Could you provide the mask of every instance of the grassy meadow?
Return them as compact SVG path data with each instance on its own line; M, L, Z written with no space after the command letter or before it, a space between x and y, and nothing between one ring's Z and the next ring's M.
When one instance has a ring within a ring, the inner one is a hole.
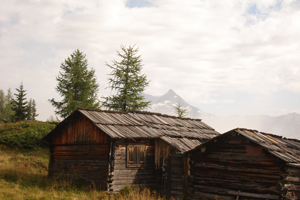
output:
M41 138L55 127L55 124L43 122L21 122L23 123L7 124L0 124L0 200L19 200L24 199L28 200L43 199L87 200L91 199L134 200L164 200L164 198L160 197L157 193L146 188L143 189L127 187L121 192L113 196L108 196L106 192L98 190L92 186L85 186L81 180L68 180L63 176L52 178L48 178L48 173L49 151L48 144L40 141Z

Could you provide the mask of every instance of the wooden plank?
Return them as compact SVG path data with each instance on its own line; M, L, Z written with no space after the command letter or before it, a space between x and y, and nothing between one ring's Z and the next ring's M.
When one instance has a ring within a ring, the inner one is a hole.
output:
M119 170L115 170L111 173L116 176L125 175L132 176L138 174L138 173L143 175L144 174L154 174L154 169L149 170L145 170L135 169L126 168L124 169Z
M284 189L290 190L293 191L300 191L300 185L290 184L284 184Z
M108 155L103 155L99 156L91 155L92 156L86 155L82 156L74 155L70 155L68 156L64 155L56 156L58 155L53 155L53 162L55 162L59 160L66 160L64 161L71 160L82 160L94 162L95 161L99 161L108 162Z
M190 199L201 199L205 198L212 199L217 199L228 200L232 200L234 199L230 196L229 196L214 194L203 192L196 191L194 195L190 195Z
M181 167L177 167L172 165L171 170L171 174L180 174L182 177L184 175L184 171L183 166Z
M232 195L236 195L246 197L260 198L267 199L279 199L279 196L278 195L264 194L258 194L246 192L236 191L228 191L228 194Z
M224 173L224 171L208 170L203 170L201 171L194 171L193 174L195 180L200 179L204 180L207 179L215 178L220 179L231 181L248 182L268 183L277 183L279 179L280 181L280 176L278 175L267 175L251 173L252 174L247 173L235 172L228 172Z
M109 191L118 192L122 190L126 185L127 184L115 185L109 184L108 189ZM148 184L141 184L143 185L139 184L131 184L132 187L154 187L155 185L155 183L150 183Z
M81 114L78 114L78 115L69 120L68 124L63 129L59 130L60 134L54 135L52 139L52 143L55 144L83 144L104 143L108 143L109 137L104 133L89 120L88 118Z
M175 189L176 190L180 190L183 195L184 184L182 180L181 182L171 182L171 187L170 185L171 190L170 188L171 191Z
M111 183L114 185L127 185L125 184L129 185L136 184L142 185L151 184L156 184L156 181L152 179L141 179L137 180L133 179L130 179L126 180L115 180Z
M251 166L247 165L244 163L241 165L235 165L227 163L215 162L209 162L205 161L199 162L198 161L191 165L191 170L192 170L198 167L201 170L205 168L210 169L214 169L223 171L242 172L252 173L271 174L281 174L279 167L263 167L259 166L255 167L249 167Z
M183 193L184 193L184 197L187 197L188 195L188 178L189 166L188 159L185 153L183 158L184 166L184 180L183 178L184 182L184 188L183 186L184 190Z
M167 176L166 191L166 195L167 199L170 199L171 195L170 193L171 187L172 178L171 177L171 171L172 165L171 167L172 160L172 156L169 156L167 159L167 170L166 168L167 172L166 170Z
M91 150L95 149L99 150L104 149L108 149L108 144L73 144L69 145L65 144L66 145L52 145L53 149L55 150L62 151L66 150L67 151L71 150L72 151L79 149L93 149Z
M128 167L124 164L118 164L116 165L115 163L114 168L114 170L119 170L132 169L136 169L141 171L144 170L153 170L154 168L154 166L152 165L147 164L143 167Z
M184 176L176 176L172 174L171 176L172 182L179 182L183 182L184 178ZM182 184L183 184L184 183L182 183Z
M124 159L117 159L115 160L114 161L115 165L120 165L121 164L125 166L126 164L126 160Z
M239 190L243 188L244 191L254 191L257 193L266 193L275 194L279 193L276 186L271 186L258 184L240 183L227 183L224 181L225 182L206 181L201 181L201 183L195 183L194 186L195 192L196 190L209 192L211 193L224 194L228 194L228 191L231 190ZM225 185L226 187L226 188L224 187Z
M147 174L136 176L132 176L125 174L124 174L121 176L115 177L110 180L116 181L119 180L133 180L137 181L146 180L154 180L154 178L152 174Z
M300 183L300 177L296 176L298 177L292 176L288 176L284 179L287 181L296 183Z

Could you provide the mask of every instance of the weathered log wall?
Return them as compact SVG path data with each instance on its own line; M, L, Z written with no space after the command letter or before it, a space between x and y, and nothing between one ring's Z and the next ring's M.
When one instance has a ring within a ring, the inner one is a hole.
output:
M107 190L108 166L109 144L109 139L107 135L103 133L86 118L79 115L77 118L73 118L71 122L63 129L53 137L50 149L49 176L65 175L71 178L81 178L89 183L93 183L103 190Z
M60 133L58 133L52 137L52 141L51 144L56 145L77 144L108 144L109 142L109 137L104 133L97 127L87 118L81 114L77 114L79 115L75 118L69 119L69 121L64 129L57 131Z
M58 176L62 175L71 178L81 178L85 180L89 184L93 183L102 190L107 190L108 165L108 145L72 145L68 146L64 145L62 146L54 146L50 149L53 149L51 156L51 161L49 165L49 176Z
M114 142L111 162L111 166L109 178L108 190L114 193L119 191L127 185L143 187L155 187L156 185L155 163L154 159L155 155L155 140L145 140L137 141L127 140L123 140ZM133 144L146 144L146 162L145 166L141 167L127 167L126 162L127 162L126 155L126 148L128 143Z
M169 188L169 193L170 193L168 197L172 197L176 199L183 199L184 197L184 188L185 184L184 179L184 163L183 154L178 154L174 153L170 155L169 160L169 167L168 167L170 172L168 173L169 175L169 182L168 180Z
M184 197L185 184L184 183L184 161L183 154L180 154L176 149L165 142L159 139L155 140L155 162L157 178L158 185L160 185L159 189L162 195L168 198L183 199Z
M286 171L286 175L282 177L284 178L283 182L281 186L286 193L285 197L293 200L300 199L300 169L295 167L287 167Z
M159 185L159 189L160 193L164 196L169 197L170 193L170 186L168 183L168 176L170 176L171 171L170 173L169 157L175 150L175 149L165 142L159 139L155 140L155 164L157 180L157 184Z
M224 137L218 138L219 141L211 142L205 146L189 153L188 155L190 158L189 166L191 175L188 178L188 196L191 198L205 197L210 198L233 199L239 196L239 199L277 199L282 196L284 192L280 186L282 183L282 175L286 173L284 170L285 166L284 162L279 160L274 156L264 150L257 156L249 156L249 151L247 155L247 147L257 146L242 135L231 135L229 134Z

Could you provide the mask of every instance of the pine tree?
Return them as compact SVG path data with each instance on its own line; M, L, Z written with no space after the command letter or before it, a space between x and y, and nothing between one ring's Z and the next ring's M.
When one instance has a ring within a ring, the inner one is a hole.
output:
M182 118L187 116L187 109L183 108L181 104L179 103L174 106L175 113L176 113L178 117Z
M36 103L34 99L32 101L31 116L32 114L31 119L33 121L37 120L36 119L36 117L40 114L37 114Z
M105 64L112 69L111 76L108 80L110 85L111 90L115 90L117 94L107 97L103 97L105 100L102 105L103 106L109 109L126 112L130 110L142 110L150 106L150 101L144 101L144 98L142 94L146 87L149 83L146 78L146 74L141 74L142 66L142 62L141 55L136 55L139 49L134 46L130 46L127 48L121 44L121 49L123 52L121 53L117 51L118 56L120 56L122 60L119 62L115 60L111 61L114 63L111 65L107 63Z
M10 87L7 91L7 95L5 97L5 102L4 113L2 121L6 123L12 122L13 117L15 113L13 110L12 104L13 98Z
M27 109L27 120L31 121L32 119L32 100L31 98L28 102Z
M15 121L22 121L26 119L27 115L27 102L25 97L26 95L26 90L24 90L23 85L23 83L21 83L18 89L17 87L16 89L18 93L14 93L14 94L16 97L16 99L13 99L12 102L12 109L15 111L14 118Z
M92 108L99 108L100 103L97 97L97 93L99 85L97 84L95 76L95 69L87 70L88 63L85 54L77 50L60 65L61 70L56 78L58 84L55 90L64 98L60 101L55 101L54 98L49 100L56 109L55 113L59 115L63 118L67 117L69 114L79 107Z

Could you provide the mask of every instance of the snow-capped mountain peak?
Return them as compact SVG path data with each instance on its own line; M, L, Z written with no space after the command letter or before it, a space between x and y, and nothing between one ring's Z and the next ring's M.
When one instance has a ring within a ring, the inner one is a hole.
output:
M149 101L151 101L151 107L148 111L161 113L176 116L176 114L174 106L180 104L183 108L187 110L188 115L186 117L201 119L206 123L221 133L232 129L237 127L241 127L245 128L254 129L265 132L281 135L292 138L299 138L300 122L300 115L296 113L292 113L285 115L275 117L265 116L248 116L240 117L242 116L220 117L207 113L203 111L196 107L189 104L182 98L171 89L168 92L161 96L156 97L148 94L144 94L144 98Z
M145 95L145 98L149 101L151 101L151 108L148 110L152 112L157 112L165 114L172 115L176 116L176 114L174 106L180 104L183 108L187 110L187 117L194 118L198 118L202 119L207 118L213 118L214 116L208 113L203 112L203 111L198 108L187 103L182 97L177 94L171 89L168 92L163 95L159 96L155 98L153 96L149 95Z

